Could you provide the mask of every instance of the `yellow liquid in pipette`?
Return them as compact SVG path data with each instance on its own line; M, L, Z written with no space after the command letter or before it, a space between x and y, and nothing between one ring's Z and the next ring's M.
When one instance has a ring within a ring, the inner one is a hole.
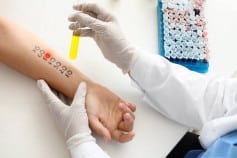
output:
M71 60L75 60L77 57L78 52L78 48L80 40L80 36L79 35L75 35L73 34L71 43L70 52L70 58Z

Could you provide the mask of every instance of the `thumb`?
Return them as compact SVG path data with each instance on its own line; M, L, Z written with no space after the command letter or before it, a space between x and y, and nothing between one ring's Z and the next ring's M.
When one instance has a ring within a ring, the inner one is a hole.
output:
M89 120L91 127L95 132L102 136L103 136L106 141L110 141L111 139L111 135L108 129L105 127L103 125L99 120L97 117L93 116L89 116L90 119Z
M37 85L44 97L46 98L47 104L50 110L51 111L55 113L60 113L62 109L66 108L65 107L63 102L58 98L53 93L46 82L43 80L38 80L37 83Z
M86 90L87 86L85 82L81 82L80 85L79 85L77 90L74 96L74 98L72 102L71 107L80 108L78 109L82 108L85 109L85 99L87 88Z

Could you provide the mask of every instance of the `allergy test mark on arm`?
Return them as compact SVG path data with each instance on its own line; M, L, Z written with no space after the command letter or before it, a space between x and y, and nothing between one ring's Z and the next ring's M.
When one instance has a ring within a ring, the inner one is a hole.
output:
M69 79L72 74L72 70L69 69L54 57L52 55L50 51L45 51L47 50L42 49L38 46L35 46L32 50L32 51L36 56L37 57L43 60L49 65L56 70Z

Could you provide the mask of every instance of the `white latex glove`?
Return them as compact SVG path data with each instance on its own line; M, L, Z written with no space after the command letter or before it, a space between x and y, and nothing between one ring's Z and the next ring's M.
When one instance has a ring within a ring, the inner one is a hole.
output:
M85 3L81 4L76 4L72 7L76 10L79 11L69 17L69 21L74 22L68 27L73 30L80 30L78 31L74 31L75 34L80 34L80 36L88 36L93 38L103 53L104 57L115 64L120 68L121 68L124 73L128 72L138 56L137 51L126 39L123 34L118 23L117 19L111 14L103 8L93 3Z
M91 131L89 127L87 114L86 112L85 105L86 87L86 83L82 82L79 86L76 92L73 100L71 106L67 105L60 100L51 90L47 84L44 80L38 80L37 82L38 86L45 98L47 102L48 107L54 118L58 126L64 135L65 138L67 142L67 147L70 149L75 147L81 144L82 143L95 140L91 135Z

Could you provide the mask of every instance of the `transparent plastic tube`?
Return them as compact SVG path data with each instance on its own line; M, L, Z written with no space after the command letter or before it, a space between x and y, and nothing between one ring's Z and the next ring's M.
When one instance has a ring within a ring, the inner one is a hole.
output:
M70 55L69 56L71 60L76 60L78 52L78 49L80 41L80 34L77 32L79 31L77 31L76 35L74 31L73 33L71 43L70 51Z

